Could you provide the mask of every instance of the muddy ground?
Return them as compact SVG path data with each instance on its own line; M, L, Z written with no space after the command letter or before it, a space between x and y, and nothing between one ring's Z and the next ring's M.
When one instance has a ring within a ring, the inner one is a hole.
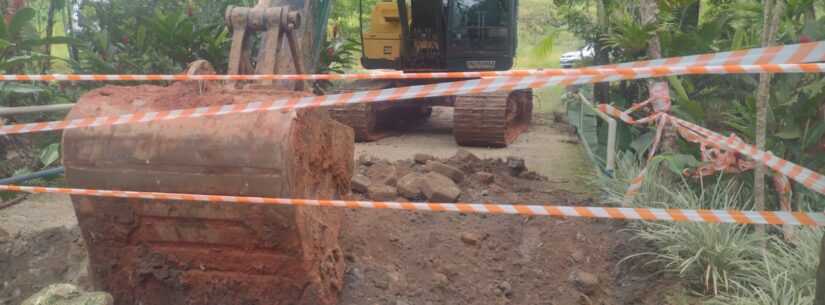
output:
M631 241L621 222L494 215L414 212L382 210L347 210L341 240L347 262L344 291L340 299L343 305L511 304L557 305L568 304L664 304L658 288L666 285L646 270L619 263L623 258L640 250L643 246ZM88 263L68 196L38 195L0 212L0 304L18 304L21 299L52 283L67 282L90 288L85 268ZM508 149L469 149L473 154L490 160L480 161L484 170L493 172L500 183L481 183L470 179L460 184L462 201L519 202L529 204L589 205L597 202L596 194L587 186L584 176L590 173L585 157L572 136L550 120L539 118L531 130ZM427 124L402 136L388 138L377 142L356 145L357 156L365 156L415 168L414 155L423 151L447 163L457 150L450 134L449 109L439 108ZM511 175L504 159L507 155L523 158L528 169L545 177ZM360 164L358 171L365 172L365 164Z

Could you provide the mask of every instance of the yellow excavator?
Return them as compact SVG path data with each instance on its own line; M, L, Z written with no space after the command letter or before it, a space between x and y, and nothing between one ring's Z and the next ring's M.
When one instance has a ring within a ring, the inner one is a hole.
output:
M517 42L518 0L380 0L371 11L369 30L362 33L362 66L367 69L388 69L409 72L448 72L510 69L513 65ZM529 89L517 91L432 98L397 102L382 102L333 108L330 112L334 118L354 129L357 141L371 141L381 138L398 126L398 122L413 122L430 116L432 106L453 106L453 131L456 142L464 146L505 147L527 129L532 115L532 93ZM446 80L368 80L356 82L345 90L353 91L433 83Z

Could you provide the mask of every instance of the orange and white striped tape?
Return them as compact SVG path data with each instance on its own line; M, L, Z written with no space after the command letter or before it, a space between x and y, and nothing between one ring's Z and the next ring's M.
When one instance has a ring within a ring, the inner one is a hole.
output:
M218 106L201 107L154 112L140 112L122 115L83 118L65 121L58 121L12 125L0 126L0 135L90 127L140 123L178 119L217 116L232 114L331 106L382 101L391 101L431 97L469 94L485 92L508 91L519 89L541 87L560 82L562 77L546 77L542 78L530 76L531 77L510 77L475 79L462 81L374 90L331 95L285 98L268 101L259 101Z
M574 217L631 220L718 223L755 224L825 226L825 213L780 212L758 211L666 209L647 208L578 207L574 206L540 205L517 205L486 203L421 203L370 201L278 198L216 195L100 190L68 188L34 187L7 185L0 185L0 191L7 191L37 193L59 193L72 195L156 200L210 202L218 204L252 204L329 207L407 210L416 211L449 212L495 214L510 214L530 216Z
M678 118L671 117L673 122L706 137L707 141L711 142L727 150L735 151L765 165L775 171L792 179L808 188L821 194L825 195L825 176L787 160L778 157L768 151L759 150L754 146L738 140L732 137L724 137L717 133L705 128Z
M785 45L762 48L757 48L733 51L667 58L644 61L631 62L613 65L608 65L604 67L620 67L624 68L631 67L679 66L713 66L736 65L775 64L820 62L825 61L825 41L817 41L808 43Z
M734 137L725 137L708 129L664 113L656 114L646 118L638 120L612 106L605 104L599 104L598 110L630 124L649 121L655 117L664 116L680 130L680 134L687 137L694 142L700 141L728 150L735 151L752 159L793 180L818 193L825 195L825 176L787 160L777 157L773 153L760 150ZM632 180L627 193L632 196L640 189L646 171L642 170L639 176Z
M690 67L655 67L647 69L645 73L599 75L549 76L510 76L491 78L486 78L403 87L310 97L277 99L272 101L259 101L218 106L190 108L156 112L141 112L116 116L90 117L71 120L0 126L0 134L15 134L88 127L104 126L210 116L301 108L332 106L351 104L445 96L449 96L544 87L554 85L573 85L607 81L634 79L674 75L689 71ZM825 71L825 64L811 64L821 71ZM700 71L718 71L713 67L701 67ZM747 70L735 70L734 73L760 73ZM793 73L805 70L786 70Z
M368 79L409 79L470 78L516 76L552 76L645 74L653 76L675 73L680 75L693 74L770 73L786 73L825 72L825 66L813 64L803 64L825 61L825 41L814 42L743 50L659 59L577 69L547 69L500 71L412 73L393 72L358 73L352 74L272 75L98 75L60 74L38 75L0 75L0 81L189 81L200 80L204 81L275 80L345 80Z
M604 76L618 75L631 76L636 75L652 77L674 75L727 74L788 73L825 73L825 64L809 63L787 63L785 64L720 65L631 67L598 67L567 69L542 69L499 71L414 73L390 72L341 74L273 74L251 75L187 75L183 74L175 75L168 74L140 75L135 74L123 75L61 74L31 75L0 75L0 81L250 81L273 80L348 80L371 79L458 79L521 76L577 76L581 75Z

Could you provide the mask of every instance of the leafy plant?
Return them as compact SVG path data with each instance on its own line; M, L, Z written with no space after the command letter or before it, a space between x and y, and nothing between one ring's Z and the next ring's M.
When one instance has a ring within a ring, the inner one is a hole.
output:
M647 258L649 263L660 264L667 270L675 273L686 279L701 291L711 295L716 295L739 288L746 282L745 276L753 262L761 254L761 245L766 241L765 237L751 233L749 226L737 225L712 225L696 223L651 222L640 225L633 229L638 237L655 245L656 251L637 254L630 258ZM742 209L748 206L749 199L744 195L743 188L733 180L718 179L715 184L705 187L697 194L687 182L675 183L662 182L657 179L649 179L647 185L636 204L645 203L645 206L668 208L699 209Z
M632 15L620 10L619 13L614 14L612 25L612 30L604 40L607 46L619 50L627 55L637 55L646 50L649 40L657 29L657 24L641 24L635 21Z
M35 48L49 44L65 44L73 41L66 37L61 37L41 38L37 32L35 31L31 22L35 15L35 11L31 8L24 8L17 11L8 22L0 22L0 70L10 73L15 73L24 71L27 67L44 59L52 58L50 55L37 52Z
M59 159L60 155L60 143L52 143L42 149L40 154L39 159L44 168L49 166Z

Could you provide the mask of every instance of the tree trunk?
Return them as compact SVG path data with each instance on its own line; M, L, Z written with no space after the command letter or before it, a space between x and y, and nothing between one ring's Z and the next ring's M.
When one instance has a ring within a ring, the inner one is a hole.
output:
M814 22L816 22L816 12L815 5L814 1L812 1L804 7L805 12L804 15L804 19L803 19L805 23Z
M52 46L50 41L53 37L54 19L56 9L55 5L55 1L49 1L49 4L47 16L47 22L45 30L46 37L47 41L45 45L45 50L44 54L50 57ZM46 74L51 67L51 59L48 57L43 60L42 66L42 74Z
M644 0L641 2L640 13L640 20L643 25L658 23L657 17L659 10L657 0ZM676 143L678 136L676 130L670 125L665 125L660 146L660 152L673 152L677 150ZM658 59L662 58L661 44L658 33L655 31L648 41L648 47L647 52L649 59ZM647 81L648 88L652 88L655 82L668 81L664 79L659 79L649 78Z
M655 24L658 22L657 17L659 10L658 5L656 0L642 0L640 9L641 23L644 25L651 24ZM654 33L648 42L648 48L647 52L650 59L657 59L662 57L661 51L661 47L659 39L658 33L654 32Z
M601 38L608 32L609 24L609 16L607 12L606 1L604 0L596 0L597 6L598 29L597 38L594 44L594 65L604 65L609 64L609 55L601 41ZM609 83L605 82L602 82L594 84L594 91L593 96L595 103L607 103L610 101L609 94Z
M756 120L755 140L757 148L764 151L766 147L767 117L770 94L770 85L771 75L766 73L760 75L756 104L757 111ZM765 9L763 23L762 46L766 47L774 44L780 18L784 10L784 1L775 1L775 7L772 0L765 0ZM766 208L765 185L766 187L765 176L767 172L766 167L761 164L757 164L754 172L755 176L754 185L754 201L756 210L763 210ZM758 226L757 229L760 233L765 231L765 226Z

